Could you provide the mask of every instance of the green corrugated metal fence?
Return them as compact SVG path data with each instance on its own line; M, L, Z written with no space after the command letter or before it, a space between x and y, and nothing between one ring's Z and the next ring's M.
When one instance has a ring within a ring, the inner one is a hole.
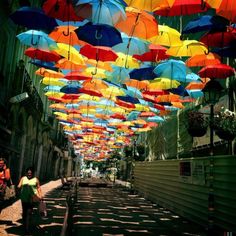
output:
M144 195L147 198L157 203L162 206L167 208L180 215L205 226L208 227L209 213L209 205L213 205L214 210L210 212L213 215L214 225L231 232L236 232L236 156L215 156L213 157L207 157L172 160L162 160L150 162L136 162L134 170L134 188ZM213 200L209 196L209 192L212 192L214 196ZM213 165L210 166L210 159L213 158Z

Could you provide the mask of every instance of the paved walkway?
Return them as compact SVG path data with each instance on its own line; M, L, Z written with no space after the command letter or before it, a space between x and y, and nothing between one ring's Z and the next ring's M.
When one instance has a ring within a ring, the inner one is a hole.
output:
M38 213L37 209L34 209L32 227L34 236L51 235L60 235L61 229L63 224L66 207L66 199L67 191L60 189L61 183L61 179L56 181L51 181L41 186L42 187L42 191L44 195L44 199L47 205L48 214L48 218L43 220ZM21 216L22 212L21 203L19 199L11 205L3 209L0 214L0 236L4 236L6 235L13 236L24 235L23 230Z
M167 210L151 202L146 200L139 195L131 194L127 188L128 183L117 181L115 185L111 184L107 187L99 185L101 187L91 186L79 187L77 193L78 197L73 207L73 215L72 219L73 225L73 235L90 236L90 235L99 236L106 236L110 235L123 236L129 235L140 236L152 235L159 236L175 236L184 235L205 236L207 235L204 229L196 224L190 222ZM34 212L34 221L32 224L33 231L32 236L47 235L53 236L60 235L62 228L66 211L66 198L68 190L60 188L61 184L61 180L56 181L52 181L42 186L48 211L48 219L41 219L36 208ZM21 208L20 201L16 200L13 204L2 210L0 217L0 236L16 236L23 235L23 229L21 219Z

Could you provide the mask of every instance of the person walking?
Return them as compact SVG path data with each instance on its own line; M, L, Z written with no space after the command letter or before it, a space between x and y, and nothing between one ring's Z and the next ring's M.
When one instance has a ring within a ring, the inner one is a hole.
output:
M10 170L7 166L6 163L6 159L2 157L0 157L0 199L4 199L4 197L7 185L11 178L10 174Z
M34 168L29 166L26 170L26 175L21 178L19 183L17 187L22 190L20 192L20 197L22 205L22 214L23 224L25 232L25 235L30 235L30 230L31 220L33 209L33 208L36 204L36 202L38 202L43 199L42 192L40 187L40 183L37 177L35 177Z

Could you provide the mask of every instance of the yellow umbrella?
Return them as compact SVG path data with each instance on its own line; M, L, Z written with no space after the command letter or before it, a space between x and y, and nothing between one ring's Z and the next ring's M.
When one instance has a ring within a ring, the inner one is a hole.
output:
M175 0L124 0L127 4L128 6L143 10L151 12L155 10L159 7L161 6L170 7L172 6Z
M55 98L61 98L65 93L53 91L49 91L45 93L45 96L49 96Z
M89 67L85 69L82 73L83 75L90 76L92 75L94 78L105 78L107 77L106 72L106 70L95 67Z
M78 101L96 101L96 102L100 101L100 97L92 96L87 94L83 94L79 96L81 97L78 98Z
M61 86L65 86L66 84L66 82L62 81L57 78L44 77L42 81L43 84L48 85Z
M60 103L55 103L50 105L49 104L49 108L61 110L66 110L67 109L65 105L66 104Z
M154 82L152 82L148 85L147 90L152 91L166 89L176 88L180 85L180 81L179 83L178 81L166 78L157 78L152 81Z
M86 64L88 64L98 68L103 69L108 71L112 71L113 70L110 64L110 62L97 61L93 59L88 59L84 62L86 62Z
M127 55L123 53L119 52L117 53L118 57L115 62L110 62L113 64L117 66L128 68L139 68L140 66L140 62L136 59L131 56L132 55Z
M58 47L55 51L60 55L73 62L74 63L82 65L85 65L84 57L81 55L77 49L70 45L62 43L57 43L57 47Z
M109 87L105 89L101 89L101 92L104 97L110 99L115 97L116 96L121 96L125 95L125 92L120 89L116 87Z
M182 45L182 42L180 38L181 34L175 29L165 25L158 25L158 35L155 36L147 40L154 44L165 46L169 46L167 47L173 46L177 46Z
M201 54L204 54L208 53L208 48L202 43L196 40L184 40L182 45L180 46L171 46L166 52L166 54L177 57L190 57Z
M206 2L211 8L218 9L222 1L223 0L204 0L204 2Z
M140 111L150 111L150 108L144 105L140 104L135 104L135 110Z

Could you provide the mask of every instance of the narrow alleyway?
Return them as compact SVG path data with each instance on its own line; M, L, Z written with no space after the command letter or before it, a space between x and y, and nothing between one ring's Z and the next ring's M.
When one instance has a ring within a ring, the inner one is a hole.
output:
M72 212L72 230L70 235L78 235L87 236L92 235L96 236L119 235L136 235L134 236L142 235L169 236L188 235L203 236L207 235L206 231L201 227L184 219L173 213L145 199L137 194L131 194L129 189L126 188L118 182L114 186L111 182L107 186L96 184L86 186L85 182L77 189L77 200L74 204ZM56 181L52 181L42 186L48 211L48 217L45 219L41 219L36 208L34 214L34 221L32 225L33 231L33 236L44 235L59 235L62 231L64 219L66 211L66 198L68 194L68 189L62 189L60 180ZM0 217L0 236L6 235L13 236L23 235L23 231L21 219L21 209L20 202L19 200L2 210Z

